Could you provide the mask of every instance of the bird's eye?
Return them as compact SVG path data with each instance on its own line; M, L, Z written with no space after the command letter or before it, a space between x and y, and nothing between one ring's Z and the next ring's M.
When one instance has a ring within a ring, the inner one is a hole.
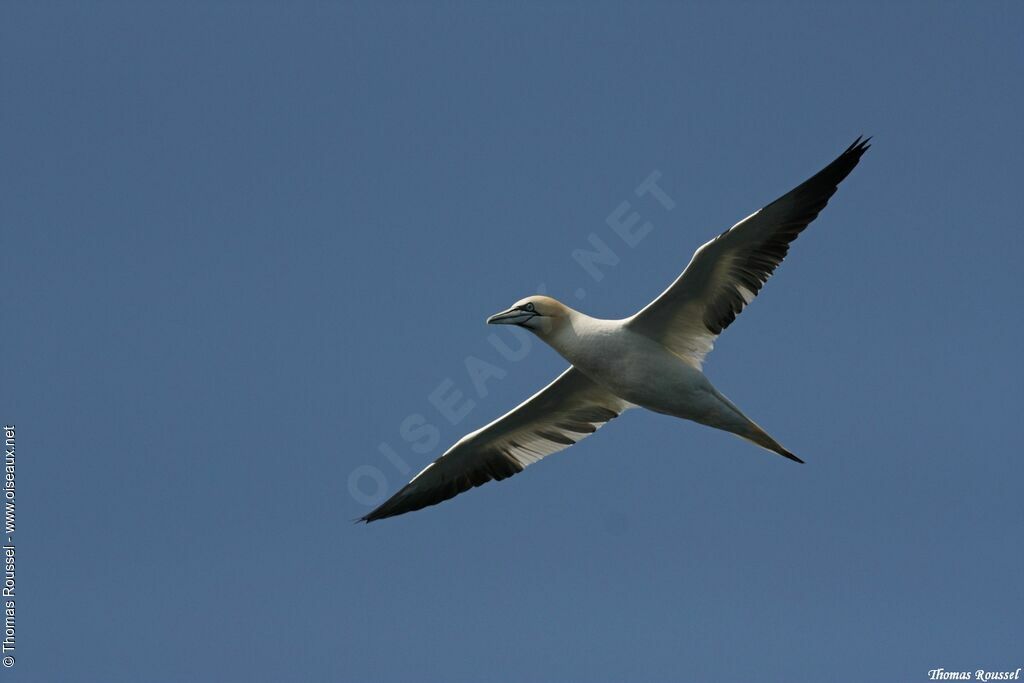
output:
M533 303L532 302L525 304L525 310L529 312L533 312L535 311L535 307Z

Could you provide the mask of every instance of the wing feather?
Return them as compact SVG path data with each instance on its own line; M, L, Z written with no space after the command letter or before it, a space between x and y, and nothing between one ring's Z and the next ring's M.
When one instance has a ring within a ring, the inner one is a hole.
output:
M484 427L463 437L437 460L429 465L393 496L360 520L368 522L416 510L445 501L469 489L493 480L501 480L516 474L532 463L575 444L627 409L630 405L594 383L574 367L570 367L549 385L509 413Z
M717 337L756 296L770 276L787 255L789 246L826 205L843 179L851 172L869 146L869 139L858 138L839 157L807 181L701 246L695 253L685 270L661 295L629 320L628 324L632 329L658 340L699 368Z

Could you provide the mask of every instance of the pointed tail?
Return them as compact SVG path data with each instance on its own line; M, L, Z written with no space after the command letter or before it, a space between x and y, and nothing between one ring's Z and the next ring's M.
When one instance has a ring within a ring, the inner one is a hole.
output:
M798 463L804 464L804 461L786 449L777 442L761 428L753 422L748 420L749 423L754 429L751 434L738 434L743 438L752 442L762 447L785 457Z
M803 460L783 447L758 425L748 418L726 397L712 387L712 391L723 409L715 421L706 422L711 426L728 431L755 444L798 463L804 464Z

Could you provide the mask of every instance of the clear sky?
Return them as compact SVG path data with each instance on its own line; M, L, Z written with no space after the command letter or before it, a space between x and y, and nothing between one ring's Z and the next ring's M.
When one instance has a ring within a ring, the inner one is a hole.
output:
M280 3L4 3L0 13L1 420L17 425L17 656L2 681L925 681L930 668L1006 670L1024 666L1024 457L1015 428L1021 424L1022 86L1024 11L1019 3L758 4ZM674 280L699 244L819 170L862 132L875 144L757 299L724 334L704 368L714 384L808 464L800 466L718 431L637 410L519 475L417 513L365 526L351 523L457 439L516 405L566 367L552 350L483 324L486 316L541 288L596 317L629 316ZM631 248L606 223L614 211L637 212L652 228ZM572 255L598 239L616 255L597 280ZM674 208L634 192L655 171ZM437 406L437 395L459 408L454 425Z

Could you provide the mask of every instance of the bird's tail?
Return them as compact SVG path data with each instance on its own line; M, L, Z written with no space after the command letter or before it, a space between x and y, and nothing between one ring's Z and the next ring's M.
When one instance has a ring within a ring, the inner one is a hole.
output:
M708 422L709 425L728 431L746 440L798 463L804 464L804 461L778 443L762 428L743 414L737 407L717 390L713 390L723 409L713 422Z
M783 447L761 428L753 422L748 420L750 426L753 428L749 434L737 434L741 437L764 448L803 465L804 461Z

